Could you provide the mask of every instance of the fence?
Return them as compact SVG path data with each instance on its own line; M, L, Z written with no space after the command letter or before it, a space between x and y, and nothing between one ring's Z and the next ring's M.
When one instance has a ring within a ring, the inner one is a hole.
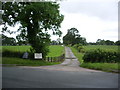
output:
M22 58L23 56L23 52L13 52L9 51L5 50L7 51L2 52L2 56L5 57L15 57ZM56 57L47 57L43 60L50 62L62 62L64 60L65 56L65 54L60 55L62 56ZM34 57L34 54L30 53L29 54L28 59L32 59L33 61Z
M65 55L65 54L60 55L62 56L56 57L47 57L46 56L45 61L52 62L60 62L64 61Z

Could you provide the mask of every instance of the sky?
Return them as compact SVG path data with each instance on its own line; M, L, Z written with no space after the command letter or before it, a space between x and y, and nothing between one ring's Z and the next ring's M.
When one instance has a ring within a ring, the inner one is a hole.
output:
M87 42L96 42L98 38L99 39L109 40L116 41L118 40L118 1L120 0L65 0L60 3L60 10L61 12L64 16L64 20L61 25L61 30L63 33L63 37L67 32L67 30L73 27L77 28L78 29L81 36L86 38Z
M62 32L63 33L61 38L66 35L68 29L72 28L73 27L77 28L79 31L79 33L81 36L86 38L87 42L96 42L98 38L99 39L109 40L116 41L118 40L118 1L120 0L63 0L57 3L60 3L60 13L64 15L64 19L62 23L61 22L61 27L60 29ZM53 40L55 40L59 37L57 36L53 36L52 34L51 39ZM14 30L20 27L19 26L18 24L16 27L10 29ZM6 34L11 37L15 37L15 33L14 35L12 35Z

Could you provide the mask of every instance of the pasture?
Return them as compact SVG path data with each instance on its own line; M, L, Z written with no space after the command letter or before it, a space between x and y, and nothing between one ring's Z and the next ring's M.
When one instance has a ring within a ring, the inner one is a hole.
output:
M64 52L64 47L59 45L53 45L49 46L49 52L47 56L48 57L57 57L63 54ZM2 52L6 51L5 50L11 51L15 52L13 51L19 52L23 52L23 53L31 50L30 49L31 46L2 46Z
M36 66L51 65L58 64L61 62L50 62L42 60L36 60L24 59L16 57L8 57L4 56L6 57L2 57L2 64L7 64L14 65L15 63L15 65L30 66ZM61 56L64 52L64 47L59 45L53 45L49 46L49 52L47 56L48 57L56 57ZM23 53L27 51L30 51L30 46L2 46L2 52L4 52L6 50L13 52L19 52Z
M112 45L86 45L88 46L83 46L83 47L85 50L86 51L98 49L102 49L106 51L109 51L114 52L112 51L117 52L118 52L118 46Z

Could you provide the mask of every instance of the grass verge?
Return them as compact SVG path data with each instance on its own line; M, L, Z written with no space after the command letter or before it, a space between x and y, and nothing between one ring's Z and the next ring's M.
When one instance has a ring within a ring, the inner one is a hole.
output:
M18 65L23 66L38 66L51 65L60 64L60 62L49 62L41 60L34 60L24 59L11 57L3 57L2 60L2 64L8 64L13 65L11 64L16 65L20 66Z
M83 59L81 58L85 55L83 53L79 53L74 47L70 47L75 56L76 56L81 64L83 63Z
M85 63L83 59L81 58L85 55L83 53L79 53L75 48L71 47L70 47L75 56L77 57L80 63L80 67L82 67L92 69L104 71L109 72L113 72L120 73L120 72L117 71L120 70L120 69L119 67L118 69L118 63ZM119 66L120 68L120 64Z
M114 72L118 73L118 64L116 63L83 63L79 66L86 68L92 69L105 71L108 72Z

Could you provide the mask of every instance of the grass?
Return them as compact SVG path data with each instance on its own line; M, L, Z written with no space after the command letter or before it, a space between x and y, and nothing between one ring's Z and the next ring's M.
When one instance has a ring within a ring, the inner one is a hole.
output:
M75 56L76 56L81 64L83 63L83 59L81 58L85 55L83 54L78 52L75 48L71 47L70 47Z
M63 54L64 52L64 47L59 45L53 45L49 47L49 51L50 50L47 56L50 57L57 57Z
M25 66L36 66L51 65L58 64L61 62L50 62L39 60L32 60L19 58L11 57L3 57L2 60L2 64L15 64ZM51 45L49 48L50 52L48 53L47 57L57 57L63 54L64 52L64 47L59 45ZM14 51L23 52L23 53L30 50L30 46L4 46L2 47L3 51L5 50Z
M112 45L86 45L88 46L83 46L85 50L85 51L94 50L100 48L98 49L102 49L106 51L113 51L117 52L118 50L118 46Z
M118 63L85 63L83 59L82 58L84 55L84 53L79 53L75 48L71 47L70 47L75 56L77 57L80 63L80 67L82 67L92 69L104 71L109 72L118 72L118 69L120 70L120 68L118 68L118 67ZM118 46L109 46L105 45L107 46L103 45L104 46L100 45L90 45L88 46L84 46L85 50L87 51L93 49L91 50L99 48L109 51L118 51Z
M110 72L119 72L117 71L118 69L118 64L116 63L84 63L80 65L82 67L92 69L105 71Z
M57 57L63 54L64 50L64 47L59 45L51 45L49 48L49 52L47 56L48 57ZM2 46L2 52L4 52L4 50L15 51L19 52L23 52L23 53L31 50L30 49L31 46Z
M49 65L60 64L60 62L49 62L41 60L33 60L25 59L17 58L11 57L13 58L9 57L11 58L5 57L3 57L2 60L2 64L12 64L10 65L14 64L22 66L40 66Z
M5 50L13 51L22 52L30 51L30 47L32 46L2 46L2 52Z

